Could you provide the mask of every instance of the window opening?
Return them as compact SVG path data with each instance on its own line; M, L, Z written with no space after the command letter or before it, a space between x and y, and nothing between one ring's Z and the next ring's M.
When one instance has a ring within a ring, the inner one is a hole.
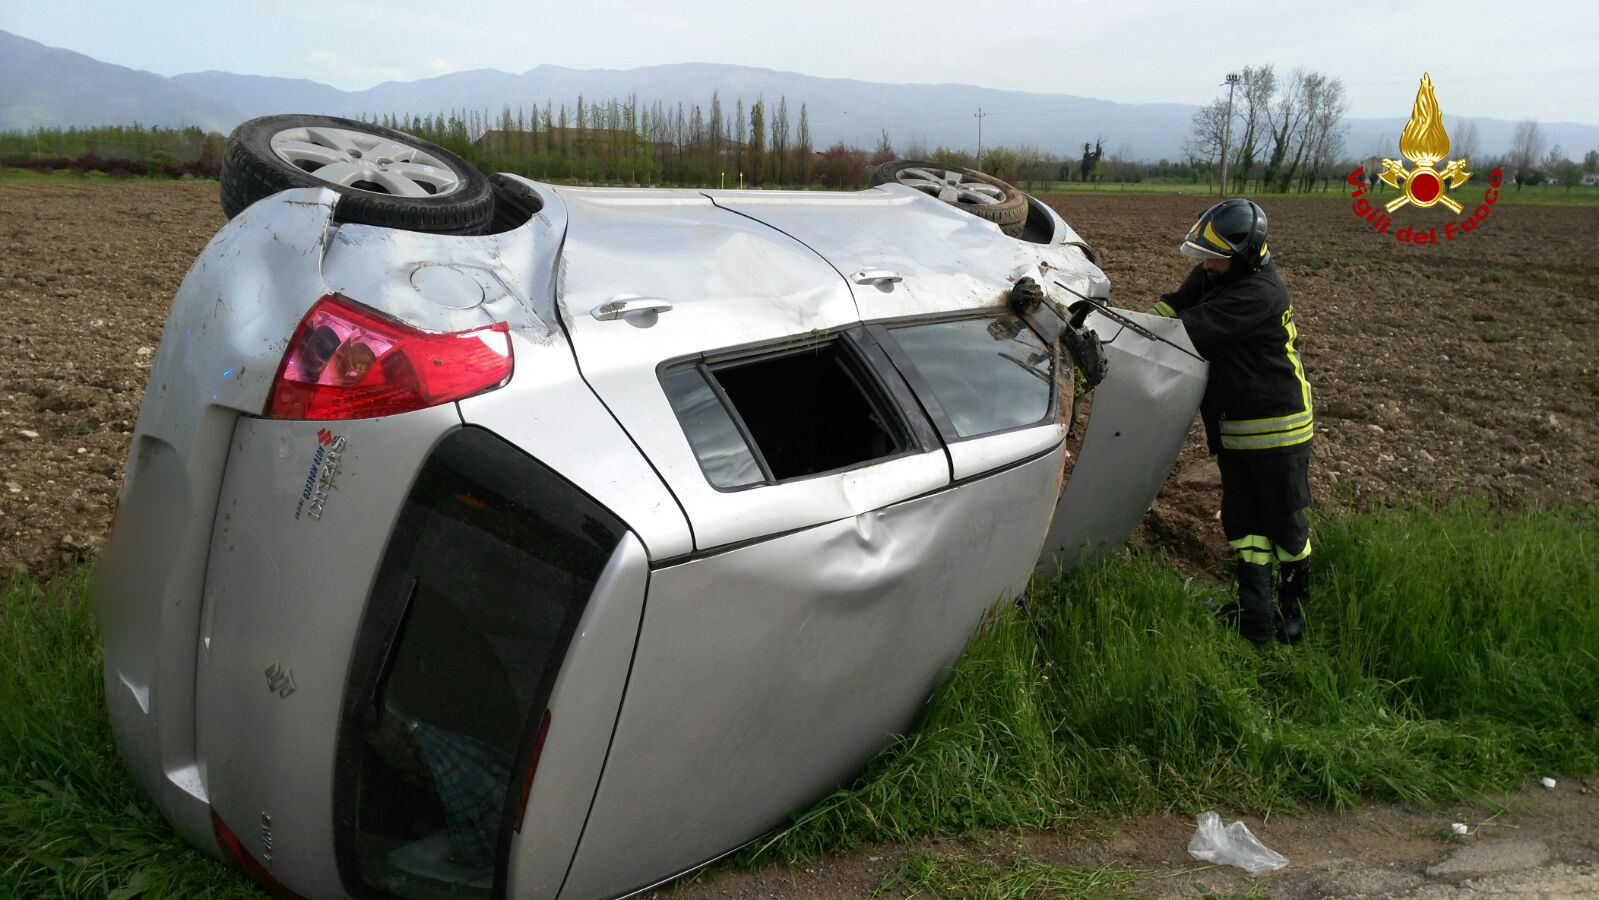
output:
M666 373L661 381L707 478L717 487L728 488L780 481L853 467L900 454L916 446L905 422L861 363L838 338L798 351L709 365L687 366Z

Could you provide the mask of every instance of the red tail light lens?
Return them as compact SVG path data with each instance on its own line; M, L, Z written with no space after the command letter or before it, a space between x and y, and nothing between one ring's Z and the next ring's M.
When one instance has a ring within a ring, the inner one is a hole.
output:
M461 399L504 385L513 373L513 362L508 326L503 323L459 333L440 334L424 332L382 316L339 295L327 295L314 304L297 329L274 382L264 413L267 418L325 420L366 418L403 413Z
M214 830L219 842L231 860L250 877L275 897L285 900L305 900L301 896L290 891L244 849L240 840L213 810L212 815Z

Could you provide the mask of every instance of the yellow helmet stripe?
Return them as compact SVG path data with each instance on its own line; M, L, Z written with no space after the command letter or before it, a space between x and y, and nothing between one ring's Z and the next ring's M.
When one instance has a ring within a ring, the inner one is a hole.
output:
M1230 252L1233 248L1214 231L1212 223L1207 222L1203 231L1203 237L1217 247Z

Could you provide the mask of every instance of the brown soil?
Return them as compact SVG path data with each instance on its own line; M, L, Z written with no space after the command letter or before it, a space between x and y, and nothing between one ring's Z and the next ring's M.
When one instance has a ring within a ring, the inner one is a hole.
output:
M1363 506L1418 495L1475 494L1507 506L1580 504L1599 498L1599 263L1595 260L1593 235L1599 232L1599 207L1496 206L1474 232L1434 246L1399 243L1393 236L1403 226L1434 225L1443 241L1444 208L1398 210L1388 234L1378 234L1344 203L1322 198L1269 198L1270 248L1294 302L1303 358L1314 390L1316 418L1312 487L1315 503ZM1054 196L1050 202L1096 248L1119 307L1146 309L1187 274L1190 261L1175 251L1182 234L1211 201L1200 197L1107 195ZM1205 452L1202 428L1196 425L1173 473L1135 539L1215 574L1229 564L1219 527L1219 474Z
M1599 499L1599 266L1593 254L1599 207L1498 206L1475 232L1439 246L1414 246L1374 232L1343 204L1323 199L1270 199L1272 249L1293 295L1319 415L1312 486L1318 503L1372 504L1411 494L1474 493L1505 503L1573 504ZM171 298L187 268L222 221L214 183L86 183L0 185L0 436L0 572L22 569L45 575L61 563L92 554L105 537L147 373ZM1051 201L1097 249L1119 305L1141 310L1179 282L1188 267L1174 246L1206 199L1108 194L1056 197ZM1218 524L1219 480L1196 425L1178 465L1137 535L1139 544L1164 550L1192 567L1220 573L1227 562ZM1394 226L1447 220L1436 208L1397 213Z

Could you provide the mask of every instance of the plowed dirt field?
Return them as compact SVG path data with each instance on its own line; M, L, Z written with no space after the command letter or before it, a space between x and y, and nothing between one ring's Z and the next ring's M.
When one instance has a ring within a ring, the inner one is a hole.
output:
M1318 417L1313 486L1318 503L1369 504L1409 495L1479 494L1505 505L1586 503L1599 497L1599 265L1595 258L1599 207L1498 206L1474 233L1437 246L1414 246L1374 232L1340 201L1315 198L1267 198L1272 248L1295 302ZM0 573L21 569L43 575L65 562L92 556L105 537L150 365L172 295L191 262L223 221L213 183L0 183ZM1118 305L1141 310L1180 281L1188 266L1174 246L1207 201L1203 198L1106 194L1050 198L1099 253ZM1217 522L1219 482L1196 427L1175 472L1140 531L1139 542L1164 549L1191 566L1220 572L1225 560ZM1449 215L1439 208L1395 213L1395 225L1442 224Z

